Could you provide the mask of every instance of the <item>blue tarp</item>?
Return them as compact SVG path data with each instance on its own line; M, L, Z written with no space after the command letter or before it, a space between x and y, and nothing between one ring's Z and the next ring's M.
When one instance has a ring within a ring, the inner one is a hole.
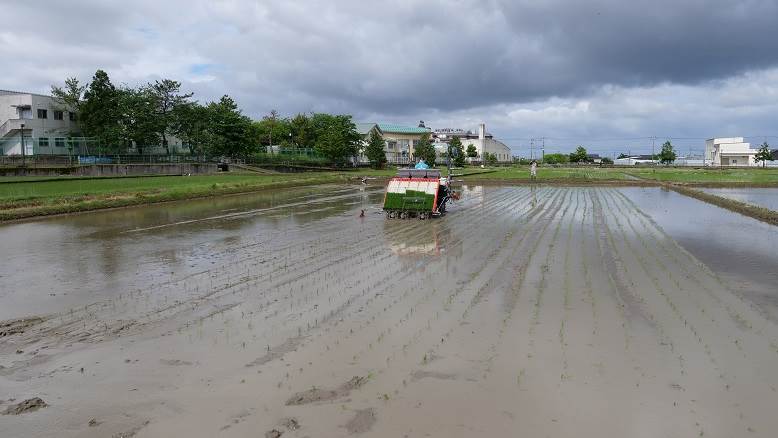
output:
M415 169L429 169L429 167L424 160L420 160L415 166Z
M79 164L113 164L113 159L106 157L83 156L78 157Z

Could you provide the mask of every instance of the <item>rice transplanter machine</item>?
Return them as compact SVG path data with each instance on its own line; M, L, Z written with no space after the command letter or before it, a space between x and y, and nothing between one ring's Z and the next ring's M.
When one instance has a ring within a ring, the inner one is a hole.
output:
M383 209L386 213L388 218L396 218L405 219L415 217L423 220L428 218L442 216L446 211L446 204L451 199L458 199L457 194L452 191L450 184L450 178L441 177L440 170L436 169L399 169L398 174L389 181L386 190Z

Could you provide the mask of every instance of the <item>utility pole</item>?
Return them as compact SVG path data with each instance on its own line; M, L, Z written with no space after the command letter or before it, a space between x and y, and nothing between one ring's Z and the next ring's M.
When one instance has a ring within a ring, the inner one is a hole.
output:
M531 153L530 160L534 159L534 144L535 140L536 139L532 138L530 140L530 151Z
M24 132L25 124L21 124L20 127L21 127L20 131L21 135L21 144L22 162L22 166L24 167L26 163L25 162L25 145Z
M541 137L542 143L541 149L542 153L541 163L545 162L544 161L545 153L545 137Z
M652 152L651 156L652 164L656 164L654 163L655 153L655 144L656 136L653 136L652 139Z

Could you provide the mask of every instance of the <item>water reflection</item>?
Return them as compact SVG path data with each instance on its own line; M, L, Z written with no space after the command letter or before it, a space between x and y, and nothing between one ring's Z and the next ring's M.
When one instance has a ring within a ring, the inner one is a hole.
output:
M778 321L778 272L775 268L778 264L778 227L773 226L674 192L655 188L635 188L619 189L654 220L675 240L714 271L736 290L769 312L774 319Z
M769 209L774 211L778 211L778 188L706 188L701 190L705 192L761 207Z
M172 271L178 276L184 276L210 268L215 264L227 260L226 253L244 245L258 245L282 233L288 233L330 217L345 214L362 206L380 202L383 191L379 188L334 185L271 191L246 195L194 200L49 218L0 226L0 239L4 261L0 266L0 320L28 314L51 313L97 301L109 295L141 288L170 277Z
M397 219L389 219L384 223L384 228L388 246L393 253L401 257L414 257L439 256L446 251L445 243L450 240L451 232L446 225L439 217L422 223L413 223L416 222L421 222L416 219L405 220ZM424 230L420 232L408 233L397 232L403 227L407 227L416 230Z

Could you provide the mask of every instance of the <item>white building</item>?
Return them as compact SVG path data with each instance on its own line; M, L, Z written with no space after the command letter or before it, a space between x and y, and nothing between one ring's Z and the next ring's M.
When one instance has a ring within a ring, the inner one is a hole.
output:
M744 142L744 137L735 137L733 138L715 138L706 140L705 155L705 160L708 165L717 166L756 166L755 157L757 150L751 148L750 143Z
M52 97L38 94L0 90L0 155L22 155L22 138L24 138L24 155L43 154L68 154L68 136L77 135L78 130L75 114L67 110Z
M493 138L493 135L486 132L485 124L479 124L477 135L470 131L466 131L459 129L441 129L435 131L435 138L438 143L449 143L453 137L459 137L465 151L467 150L468 146L472 144L476 149L478 156L475 160L482 161L485 151L494 154L499 162L508 162L512 161L512 151L507 145Z

